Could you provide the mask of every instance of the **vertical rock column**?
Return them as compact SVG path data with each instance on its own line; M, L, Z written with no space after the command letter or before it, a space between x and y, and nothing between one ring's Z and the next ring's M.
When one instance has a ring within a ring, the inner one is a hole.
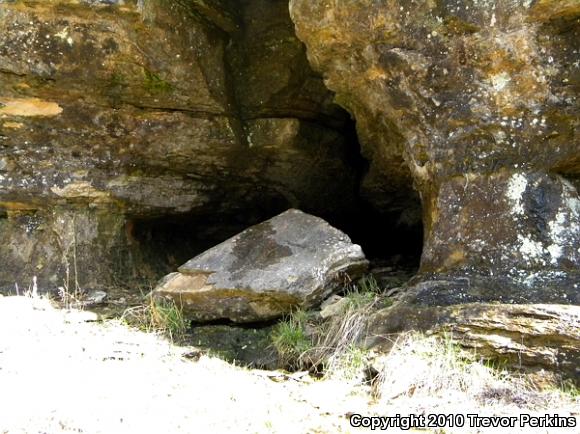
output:
M580 5L576 2L545 0L533 2L523 0L414 2L399 0L321 1L291 0L290 9L299 37L307 44L310 63L325 76L326 85L337 94L337 100L355 116L363 148L372 160L370 175L381 172L395 184L406 177L397 160L403 159L423 202L425 239L421 268L422 280L439 280L418 296L426 303L449 304L480 301L580 303L579 277L580 259L580 201L574 182L580 175L580 146L578 138L578 49Z

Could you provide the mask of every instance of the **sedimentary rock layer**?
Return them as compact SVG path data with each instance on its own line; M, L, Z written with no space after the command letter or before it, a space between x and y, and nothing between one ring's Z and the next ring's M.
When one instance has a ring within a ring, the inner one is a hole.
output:
M35 275L41 287L71 286L94 287L147 275L152 262L145 260L136 222L182 215L209 220L219 231L219 215L237 215L238 224L247 224L292 206L338 213L350 206L355 190L355 170L347 160L349 144L342 133L348 116L332 102L332 95L309 66L301 42L295 37L285 1L243 1L232 9L227 1L213 3L180 1L114 2L61 1L0 1L0 287L28 286Z

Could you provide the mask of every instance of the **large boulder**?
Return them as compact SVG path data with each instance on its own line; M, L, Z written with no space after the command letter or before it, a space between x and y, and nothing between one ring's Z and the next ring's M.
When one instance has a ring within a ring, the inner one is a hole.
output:
M35 275L41 288L107 286L165 274L166 257L177 254L160 248L144 253L162 227L140 234L149 221L175 218L198 219L197 234L204 225L233 234L214 214L237 216L240 229L294 206L313 211L324 209L333 214L350 207L355 190L356 172L347 160L349 145L342 132L349 115L332 102L333 96L308 64L302 43L295 37L286 1L188 1L18 1L0 1L0 289L28 286Z
M269 220L250 228L194 258L179 268L179 272L168 275L160 283L154 292L157 297L169 297L182 307L187 317L197 321L208 321L225 319L240 323L270 320L290 312L297 307L308 308L316 306L344 283L361 275L368 265L360 246L353 244L347 236L321 219L297 210L289 210Z

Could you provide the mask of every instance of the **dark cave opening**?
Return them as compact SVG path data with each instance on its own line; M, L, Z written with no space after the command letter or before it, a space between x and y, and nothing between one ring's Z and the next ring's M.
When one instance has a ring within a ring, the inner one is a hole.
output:
M406 212L396 213L381 212L368 203L361 201L354 213L344 222L336 222L335 226L349 235L352 241L362 246L367 257L372 263L405 266L411 268L418 268L422 251L423 239L423 227L421 223L408 222L405 216ZM333 220L329 219L330 224Z
M363 158L356 133L355 123L351 120L342 131L349 143L346 158L356 169L358 176L354 202L338 211L325 208L325 198L321 197L317 207L297 206L303 211L321 217L330 224L346 233L354 243L361 245L373 268L389 267L414 273L418 269L423 246L423 229L421 219L421 206L418 200L405 198L405 204L394 203L392 208L382 210L361 195L360 187L369 167L368 161ZM253 225L268 219L294 206L281 192L278 196L263 192L248 200L237 202L237 208L232 210L215 209L196 212L133 219L130 224L132 238L137 242L143 261L148 264L156 277L172 272L188 260Z
M397 198L405 203L398 203L396 199L387 209L382 209L367 198L362 191L364 179L369 173L371 164L363 155L356 127L356 121L349 115L342 132L349 144L347 158L355 166L358 176L355 195L355 203L347 212L339 215L320 215L332 225L346 233L354 243L359 244L372 264L404 267L413 270L418 270L423 246L423 230L421 204L418 197L412 198L402 196Z
M274 207L270 213L250 207L246 212L225 213L221 212L209 213L190 213L169 215L147 218L135 219L130 222L132 239L137 242L142 259L159 278L168 273L174 271L180 266L195 256L235 235L250 226L271 217L284 210Z
M252 225L259 223L280 213L286 209L273 208L259 213L252 209L236 213L203 215L195 214L188 214L165 216L146 219L137 219L132 221L132 235L139 245L139 250L144 260L159 277L176 269L191 258L237 234ZM368 204L362 202L348 215L323 215L324 219L347 234L355 244L359 244L372 264L415 269L419 267L423 236L422 226L417 224L409 225L403 222L400 215L381 213Z

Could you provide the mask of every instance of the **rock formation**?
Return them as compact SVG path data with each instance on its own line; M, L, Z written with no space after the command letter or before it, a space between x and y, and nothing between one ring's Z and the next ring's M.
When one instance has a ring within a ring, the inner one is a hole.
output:
M578 115L580 6L576 0L452 0L430 1L384 0L212 0L98 0L0 1L0 291L25 286L37 275L39 288L76 287L95 289L146 277L151 281L200 250L195 237L225 239L245 227L293 207L321 216L351 213L360 198L378 210L398 212L400 222L415 222L420 198L425 236L420 271L411 288L390 311L379 314L374 323L394 332L403 312L427 312L420 327L476 327L478 315L496 302L503 330L513 330L509 321L548 312L537 304L549 304L549 330L566 330L566 345L580 338L570 324L580 306L580 153ZM362 155L351 136L349 115L354 118ZM552 357L556 366L566 357Z
M72 287L92 288L133 281L138 277L159 278L162 251L150 246L152 234L138 232L156 219L184 216L198 225L197 234L210 225L231 235L241 228L295 205L311 211L338 213L352 205L356 182L356 171L348 160L350 146L343 132L348 115L332 102L332 95L308 64L302 43L296 38L285 1L241 1L230 7L229 2L88 1L0 1L0 288L14 290L15 283L26 288L36 275L40 288ZM172 262L192 257L190 249ZM227 219L238 223L229 228Z
M290 9L299 37L306 43L311 64L323 74L327 87L337 93L337 101L354 115L364 154L371 160L371 169L363 187L376 194L377 185L410 185L410 177L422 200L425 235L420 271L412 286L393 307L375 315L370 329L379 337L411 328L435 331L449 330L467 347L476 348L483 357L501 358L514 366L546 367L577 378L580 338L580 200L577 187L580 176L580 146L578 124L580 5L577 1L541 0L507 0L503 1L455 0L413 2L401 0L316 1L290 0Z
M425 237L420 272L457 282L456 289L435 303L456 303L470 298L511 302L545 302L579 303L580 231L580 201L576 185L580 172L580 147L578 137L578 49L580 7L577 2L508 0L500 2L466 1L421 2L370 0L350 2L291 0L290 5L298 36L306 43L311 64L324 75L326 85L337 94L337 100L355 116L363 150L373 164L366 185L402 183L411 177L423 201ZM477 282L465 291L465 277Z
M289 210L265 222L250 228L194 258L180 267L178 273L172 273L165 277L154 291L156 297L168 297L181 307L187 317L197 321L228 320L241 323L266 321L291 313L295 308L309 309L317 306L334 291L343 287L345 283L359 278L366 271L368 263L360 247L352 243L348 237L321 219L296 210Z

